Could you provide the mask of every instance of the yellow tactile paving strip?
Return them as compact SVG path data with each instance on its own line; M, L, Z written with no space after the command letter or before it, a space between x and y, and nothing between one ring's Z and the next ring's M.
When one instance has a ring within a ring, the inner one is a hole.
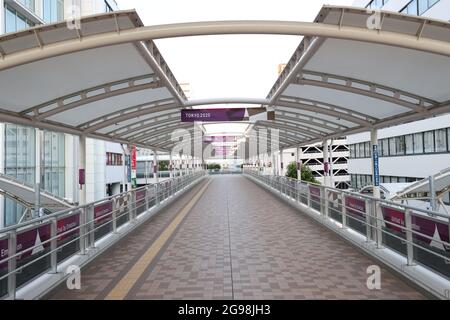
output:
M139 279L158 254L186 216L202 196L208 187L210 181L208 181L199 191L179 213L175 218L156 240L144 254L135 264L130 270L117 284L105 298L107 300L123 300Z

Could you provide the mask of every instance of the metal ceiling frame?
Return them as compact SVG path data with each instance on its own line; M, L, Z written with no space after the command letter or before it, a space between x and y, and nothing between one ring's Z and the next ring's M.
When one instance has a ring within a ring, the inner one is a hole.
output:
M450 30L450 23L420 17L407 19L403 14L390 13L382 13L391 19L410 20L421 24L417 34L413 35L403 32L395 32L383 29L376 30L346 25L343 20L343 13L347 11L366 14L365 10L352 8L324 6L315 22L257 21L222 21L185 23L157 26L144 27L140 21L134 11L126 11L83 18L82 22L111 18L115 19L117 28L113 31L84 36L79 32L73 38L53 43L38 41L31 48L10 52L2 47L0 61L0 71L44 59L86 50L128 43L133 44L154 72L153 81L147 84L136 84L139 77L121 80L77 92L28 109L20 113L4 112L0 114L0 120L24 124L28 123L34 127L47 128L73 134L90 136L108 140L127 141L118 138L128 134L120 134L124 128L134 128L133 133L140 132L139 124L145 125L150 118L115 129L105 134L101 134L96 131L131 119L164 111L204 105L241 103L275 107L277 112L290 113L283 108L310 112L316 115L321 114L353 123L358 126L350 128L320 117L291 112L324 123L316 125L322 129L333 130L326 138L350 132L364 131L431 116L450 111L450 102L438 103L430 99L382 85L330 74L301 70L308 60L327 38L351 40L421 51L450 57L450 42L426 37L423 29L430 25ZM178 83L153 42L154 39L207 35L223 35L225 34L266 34L301 35L305 37L272 89L267 99L243 99L239 98L187 101ZM386 119L378 119L346 108L308 99L283 95L284 90L300 76L298 83L334 89L375 98L408 108L412 111ZM157 105L150 103L133 107L108 115L103 116L76 127L50 121L47 117L100 100L136 91L150 89L156 87L166 87L173 95L172 103ZM47 26L42 26L0 37L0 48L4 41L34 34L40 39L41 33L63 27L63 22ZM323 23L323 13L341 9L342 15L338 25ZM117 22L118 17L128 15L136 28L121 29ZM289 117L284 125L274 124L289 129L288 134L303 131L311 135L310 129L293 128L286 123L294 119ZM316 138L298 142L311 143L323 137L317 134ZM133 136L135 139L146 135L145 131ZM66 103L63 101L77 97L77 101ZM339 131L326 125L326 123L338 126ZM307 75L319 77L319 80L308 79ZM115 90L111 88L116 85L125 87ZM98 95L88 96L95 91L101 91ZM295 122L306 123L296 117ZM160 123L171 123L166 118ZM315 128L317 132L329 133ZM55 103L57 107L49 110Z

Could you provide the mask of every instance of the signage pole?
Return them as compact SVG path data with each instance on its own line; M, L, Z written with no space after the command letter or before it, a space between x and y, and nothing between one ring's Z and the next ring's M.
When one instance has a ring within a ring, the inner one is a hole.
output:
M323 149L323 157L324 175L324 184L325 186L329 186L329 155L328 144L328 140L323 140L323 145L322 143Z

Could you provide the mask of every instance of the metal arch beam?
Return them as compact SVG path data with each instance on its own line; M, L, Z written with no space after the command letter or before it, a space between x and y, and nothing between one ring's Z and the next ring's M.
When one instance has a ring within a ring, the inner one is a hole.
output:
M390 96L376 92L377 88L381 87L373 85L367 90L351 86L357 81L348 80L345 85L329 82L329 78L323 75L322 80L314 80L302 78L300 79L301 75L292 83L298 85L305 85L324 88L356 94L377 99L388 102L413 110L417 112L423 112L427 110L421 103L424 103L425 99L421 99L419 104L415 104L405 100L402 100L399 98L402 93L398 92L394 94L399 96L398 97ZM434 102L433 105L437 104L437 102Z
M91 133L118 123L125 121L142 116L148 115L154 113L170 110L172 110L179 107L177 103L168 103L166 104L152 106L144 108L147 104L141 106L141 108L138 108L134 111L126 113L122 113L118 115L113 118L107 117L109 118L102 118L96 121L98 122L84 129L83 132L86 134ZM83 129L82 127L79 128Z
M155 79L155 74L146 74L148 75L139 76L116 81L93 87L85 89L57 98L20 112L20 115L25 115L31 113L35 117L40 120L47 118L54 115L83 105L120 95L146 89L161 87L161 82ZM64 104L64 100L78 97L81 99L70 103ZM47 112L39 112L43 109L45 109L57 103L57 107ZM153 80L149 83L136 85L135 82L143 80L149 80ZM114 90L112 90L114 86L117 86L127 84L127 87ZM100 90L104 90L101 93L89 96L89 94Z
M291 140L291 141L299 143L301 139L308 138L308 137L303 136L301 137L294 135L289 134L289 132L284 130L284 131L278 133L278 136L282 138ZM278 129L270 126L260 125L255 125L255 127L259 129L264 129L271 128ZM270 137L266 135L265 136L270 142L272 139L272 137L268 138ZM257 133L260 134L260 132Z
M171 132L173 128L169 128L172 129L165 132L161 132L158 134L152 136L152 139L149 139L144 142L148 143L151 143L158 142L167 138L167 137L171 137L170 131ZM190 133L195 129L195 126L191 126L193 127L186 127L181 128L179 129L184 130ZM170 133L167 133L168 132Z
M235 98L224 98L206 99L194 100L190 100L185 103L185 106L189 106L191 107L208 105L227 104L244 104L265 105L269 105L270 101L267 99L250 98L242 97L243 98L239 97Z
M309 121L311 122L309 123L318 124L318 123L322 125L324 129L334 130L337 128L342 129L346 129L350 128L346 126L337 122L332 121L310 115L301 114L296 112L294 112L287 110L277 110L276 113L280 117L279 113L282 117L296 119L300 116L308 119L304 121L310 120Z
M303 76L300 80L313 80L311 79L305 79L304 75L308 76L319 77L321 80L314 80L328 85L337 84L336 88L340 87L337 82L345 83L343 86L347 87L349 92L360 94L390 102L412 109L416 109L416 111L420 111L420 108L426 107L426 103L430 106L435 106L439 104L438 102L426 97L420 96L416 94L399 89L380 84L359 79L332 74L302 69L297 76L297 79ZM402 97L406 97L412 100L416 100L418 103L412 103L406 99L402 99ZM355 84L366 87L368 88L366 90L359 87L354 87ZM390 92L390 95L382 93L378 91ZM331 82L330 80L335 80L335 82ZM332 85L330 88L334 88Z
M333 129L324 125L322 125L319 123L312 123L300 118L295 118L284 116L278 115L273 122L274 123L289 125L300 126L306 131L315 132L319 135L328 134L333 131L334 127Z
M145 135L134 138L135 139L129 139L133 141L135 140L140 141L151 141L153 137L158 137L162 134L169 133L177 130L178 129L184 129L189 128L194 125L192 124L179 124L175 123L175 124L168 126L162 130L150 130L155 132L153 132L149 133L148 131Z
M278 122L282 122L286 123L295 124L299 123L305 126L309 126L314 127L317 131L321 131L323 133L327 133L327 134L331 131L332 133L335 129L336 130L348 129L349 127L338 125L335 127L325 125L323 119L320 123L315 120L311 117L309 120L297 118L296 116L293 117L285 114L292 114L288 112L281 112L280 110L281 115L277 115L275 121ZM316 128L320 128L324 130L321 130ZM299 114L296 115L299 116Z
M141 121L131 123L127 125L121 127L108 132L106 134L114 136L122 136L124 137L130 133L135 133L141 130L142 130L142 126L150 125L152 124L159 123L167 119L160 119L163 117L168 117L168 119L173 119L177 118L178 117L174 117L180 113L177 111L172 113L168 113L164 115L159 115L155 117L151 117L144 120L139 120Z
M135 139L147 133L151 130L157 130L158 128L180 122L179 117L169 117L169 118L161 120L157 118L151 118L132 124L136 127L121 134L114 135L114 136L129 139Z
M345 112L348 110L343 108L335 106L335 108L329 109L324 108L317 105L311 105L303 103L298 102L298 100L302 100L301 98L289 97L289 99L297 99L297 102L293 101L278 100L275 106L283 107L312 112L318 114L323 114L328 116L335 117L338 119L343 119L350 122L364 126L371 127L372 123L368 121Z
M450 57L450 42L446 42L423 37L419 38L415 35L410 35L381 30L370 30L366 28L332 25L322 23L306 22L264 21L205 21L134 28L117 32L111 32L86 36L81 39L72 39L52 44L34 48L15 53L4 55L0 62L0 70L3 70L35 61L75 52L102 47L126 43L135 43L141 41L167 38L210 35L239 34L265 34L306 36L352 40L404 48L442 55Z
M255 124L278 129L279 129L298 134L300 134L305 137L314 138L318 138L323 136L323 134L314 133L309 130L303 129L300 127L289 125L285 125L278 123L275 121L259 121Z

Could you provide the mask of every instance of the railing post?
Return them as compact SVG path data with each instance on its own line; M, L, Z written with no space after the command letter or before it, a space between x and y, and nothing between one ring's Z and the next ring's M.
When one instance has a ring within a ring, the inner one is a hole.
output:
M413 266L414 264L414 252L412 222L412 210L410 209L406 209L405 214L405 225L406 231L405 229L406 234L407 246L407 265L409 266Z
M341 194L342 196L342 227L344 230L347 226L347 213L346 198L345 193L342 192Z
M52 273L56 274L57 272L57 219L52 217L51 222L51 227L50 240L51 238L50 245L50 250L51 252L50 257L51 269L50 273Z
M89 248L95 248L95 221L96 223L95 218L94 206L92 205L88 207L88 211L89 231L88 238L89 244Z
M376 238L377 248L380 249L383 247L382 244L382 234L383 236L382 228L382 224L380 216L382 215L378 214L381 212L380 202L379 200L375 200L373 210L374 208L373 215L374 220L375 218L376 234Z
M16 296L16 268L17 262L16 264L17 257L13 257L14 256L16 255L17 245L17 235L15 230L10 232L9 231L8 244L8 257L12 257L14 258L8 259L8 272L9 274L7 279L8 291L8 298L15 300Z
M87 221L86 216L86 207L84 207L80 209L80 221L79 234L79 238L80 244L79 242L80 249L80 253L81 255L85 255L86 253L86 225Z
M370 205L370 201L371 200L367 199L365 201L365 209L366 227L366 241L369 242L372 240L372 217L371 219L372 213L372 206Z
M301 201L301 196L300 187L301 185L299 181L295 181L296 187L295 191L296 193L296 199L297 203L300 203Z
M329 191L328 189L324 187L323 189L324 191L324 218L328 218L329 214Z
M147 185L145 188L145 195L144 199L145 203L145 211L147 212L149 211L149 207L148 203L150 191L149 193L149 188Z
M310 189L308 184L307 187L307 204L310 209L311 207L311 194Z
M113 199L112 210L112 225L113 233L116 234L117 232L117 212L118 208L117 201L118 203L117 198L115 198Z
M127 205L129 221L131 224L134 221L133 216L133 199L132 195L133 191L130 191L127 195Z
M157 183L154 185L155 189L155 205L158 206L159 204L159 184Z

